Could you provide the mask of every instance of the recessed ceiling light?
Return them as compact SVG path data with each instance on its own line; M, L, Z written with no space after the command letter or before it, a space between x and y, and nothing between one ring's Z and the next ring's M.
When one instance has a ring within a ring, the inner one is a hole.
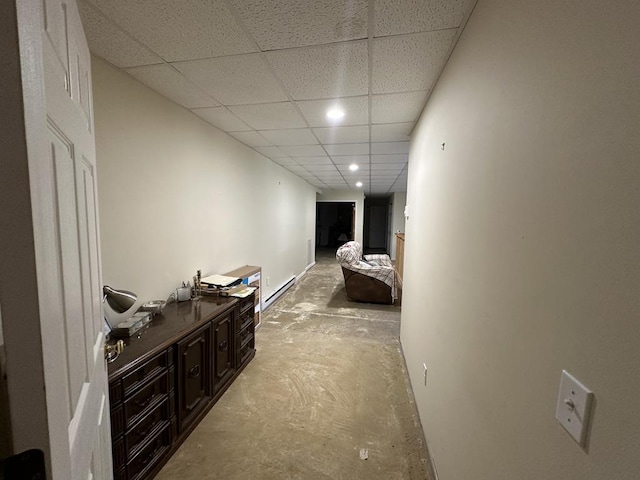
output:
M361 182L357 182L356 185L356 187L362 187L363 183Z
M352 164L349 166L349 170L352 171L357 171L359 167L356 164Z
M329 119L334 120L338 120L344 117L346 115L345 114L344 110L337 106L334 106L327 111L326 115Z

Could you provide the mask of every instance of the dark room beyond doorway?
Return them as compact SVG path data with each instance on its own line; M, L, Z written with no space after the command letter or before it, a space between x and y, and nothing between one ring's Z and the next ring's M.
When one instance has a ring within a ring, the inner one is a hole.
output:
M354 239L355 211L355 203L351 202L316 202L316 248L335 248L349 241Z

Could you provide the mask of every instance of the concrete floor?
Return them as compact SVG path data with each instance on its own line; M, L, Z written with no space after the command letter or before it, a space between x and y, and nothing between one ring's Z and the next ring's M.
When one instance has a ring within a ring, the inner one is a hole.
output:
M257 355L174 455L156 478L160 480L176 479L273 480L293 479L314 480L318 479L417 480L430 479L427 455L400 350L399 337L400 307L352 303L346 297L341 271L332 252L318 252L316 266L268 310L256 335ZM361 459L361 451L368 450L367 460Z

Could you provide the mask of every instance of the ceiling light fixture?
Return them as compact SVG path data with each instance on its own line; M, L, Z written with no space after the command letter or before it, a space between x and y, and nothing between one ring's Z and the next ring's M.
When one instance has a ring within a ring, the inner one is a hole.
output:
M356 185L356 187L362 187L363 185L363 183L361 182L357 182Z
M345 115L345 111L340 108L341 107L335 106L328 110L326 114L327 118L328 118L332 120L338 120L342 119Z
M357 164L352 164L349 166L349 170L352 171L357 171L359 168Z

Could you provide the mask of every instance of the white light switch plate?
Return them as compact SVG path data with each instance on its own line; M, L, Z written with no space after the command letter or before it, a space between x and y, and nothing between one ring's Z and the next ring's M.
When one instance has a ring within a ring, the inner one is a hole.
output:
M585 445L586 438L590 417L593 393L564 369L561 376L560 388L555 417L558 421L581 446Z

